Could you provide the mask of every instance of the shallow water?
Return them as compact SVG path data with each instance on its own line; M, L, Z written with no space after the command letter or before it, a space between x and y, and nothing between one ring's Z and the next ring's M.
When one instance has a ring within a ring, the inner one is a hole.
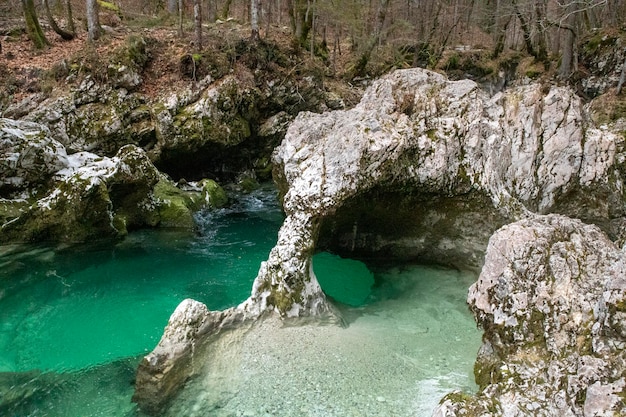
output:
M250 327L230 332L213 344L207 354L194 358L198 372L169 410L167 416L212 416L219 417L242 416L326 417L361 416L429 416L442 397L453 390L475 391L472 369L481 336L465 305L466 289L476 278L471 274L430 267L408 265L401 267L379 267L374 273L376 282L364 306L358 307L343 306L341 310L347 323L346 327L291 322L286 325L275 318L269 318ZM338 271L336 258L332 270ZM346 288L343 296L351 294Z
M267 258L283 218L275 200L275 190L262 190L242 197L227 209L198 213L199 233L194 235L162 230L136 232L117 245L69 247L25 246L0 246L0 416L133 416L138 413L130 402L134 371L141 357L155 346L172 311L181 300L190 296L207 304L210 309L221 309L238 304L247 297L260 263ZM427 415L442 395L454 388L472 391L471 369L481 338L465 305L466 289L475 277L454 271L416 266L395 267L366 265L321 253L314 258L314 267L326 291L339 302L348 326L289 325L269 320L222 338L215 352L223 355L199 360L200 374L186 388L170 410L169 415L235 416L242 415L310 416Z

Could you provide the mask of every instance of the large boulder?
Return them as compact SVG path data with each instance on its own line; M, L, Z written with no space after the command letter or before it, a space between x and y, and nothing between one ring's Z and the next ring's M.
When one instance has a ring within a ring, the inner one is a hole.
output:
M626 358L624 351L626 338L626 256L597 227L557 215L547 215L520 221L504 227L496 232L490 240L483 269L478 281L470 288L468 302L479 324L485 332L475 369L476 379L481 391L475 396L449 394L434 415L440 417L465 416L578 416L623 415L626 409L623 399L626 392Z
M66 167L55 174L54 179L46 190L46 195L37 199L22 213L2 226L2 241L38 241L42 240L78 242L93 238L114 237L126 233L126 228L138 224L155 225L159 222L156 203L151 194L152 189L162 176L151 163L141 149L129 145L121 149L115 158L100 157L94 154L83 152L70 155Z
M34 123L14 121L10 119L0 118L0 198L10 198L22 195L27 196L52 178L53 174L67 166L68 160L65 148L58 142L51 137L48 129Z

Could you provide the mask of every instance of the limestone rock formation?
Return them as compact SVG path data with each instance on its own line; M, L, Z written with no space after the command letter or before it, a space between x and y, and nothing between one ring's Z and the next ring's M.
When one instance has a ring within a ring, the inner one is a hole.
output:
M466 267L480 267L488 237L500 226L533 213L557 212L600 225L611 237L617 238L624 229L623 156L624 138L588 124L580 99L567 88L553 87L546 91L541 85L518 87L490 97L470 80L451 82L439 74L420 69L397 71L375 82L354 109L321 114L301 113L291 125L284 140L274 155L275 175L282 190L287 218L279 233L278 243L259 272L248 306L274 309L283 315L306 315L328 310L309 263L318 240L344 253L371 254L383 251L397 257L415 258Z
M224 311L212 312L207 309L205 305L194 300L187 299L180 303L170 318L163 335L156 348L141 361L137 372L136 389L132 400L140 405L141 410L149 415L157 415L193 372L193 356L211 343L209 336L215 337L221 332L233 327L242 325L247 319L243 311L239 309L231 309Z
M87 152L68 153L63 145L51 137L48 129L35 123L0 119L0 152L2 156L0 164L0 216L1 226L0 242L49 240L53 241L80 242L92 238L114 237L126 234L131 227L164 225L191 229L193 225L192 211L205 206L218 206L225 203L225 194L216 183L207 179L191 191L182 191L156 169L143 150L133 145L123 146L112 159Z
M335 107L343 105L334 94L328 93L328 100L324 100L321 86L309 77L299 81L284 79L277 80L257 79L255 74L244 70L215 79L208 75L177 91L166 90L157 97L148 97L135 90L141 80L137 70L147 60L144 40L131 38L125 48L113 56L100 75L90 74L81 79L75 75L76 81L69 92L56 92L48 97L41 95L31 96L5 110L4 117L25 120L45 125L69 153L87 151L112 158L123 145L132 144L144 149L157 167L177 179L208 172L231 179L240 172L255 168L263 179L269 179L271 152L283 137L287 122L299 111L305 109L319 110L327 108L326 102Z
M28 197L31 192L36 192L36 188L50 179L54 173L67 166L68 162L67 154L64 147L52 138L48 130L35 123L18 122L8 119L0 119L0 197L6 198L13 197Z
M626 340L626 256L596 227L558 215L535 217L507 225L496 232L490 240L483 269L478 281L470 288L468 302L485 334L475 367L475 375L481 391L475 396L452 394L447 396L435 414L439 417L464 416L577 416L622 415L626 410L624 401L626 362L624 351Z

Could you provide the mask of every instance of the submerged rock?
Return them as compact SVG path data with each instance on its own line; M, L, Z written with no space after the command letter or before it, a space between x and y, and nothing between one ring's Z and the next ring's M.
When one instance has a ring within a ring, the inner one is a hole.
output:
M435 415L439 417L464 416L575 416L620 415L626 412L624 403L626 362L624 351L626 344L625 322L626 312L626 256L596 227L558 215L536 217L508 225L496 232L490 240L483 269L478 281L470 288L468 302L479 324L484 330L484 343L475 366L475 375L481 391L475 396L452 394L445 398Z

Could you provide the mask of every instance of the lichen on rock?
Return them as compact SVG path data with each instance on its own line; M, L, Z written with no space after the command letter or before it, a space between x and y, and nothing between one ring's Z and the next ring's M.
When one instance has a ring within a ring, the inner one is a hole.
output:
M553 87L546 93L539 84L514 88L490 97L470 80L451 82L440 74L420 69L396 71L373 83L357 106L349 111L335 111L323 114L301 113L289 127L286 137L274 154L275 175L283 195L283 204L288 217L279 234L279 241L307 241L297 236L317 236L319 231L299 223L293 229L288 227L293 216L308 217L311 224L328 223L351 202L380 190L409 197L405 202L413 202L415 211L425 217L452 219L461 229L447 228L449 235L437 237L426 245L439 245L438 258L427 260L444 262L469 256L459 248L472 247L475 252L468 257L480 260L490 234L503 224L537 213L559 212L596 223L610 234L624 223L623 174L615 159L623 150L617 135L588 124L581 101L567 88ZM281 271L279 265L292 265L295 261L283 258L275 263L277 270L261 268L252 298L271 287L276 287L276 276L282 274L292 280L291 266ZM394 243L381 231L354 220L354 241ZM300 273L298 283L291 281L289 288L303 288L313 279L304 268L296 268ZM292 310L306 315L306 309L282 304L273 306L283 315ZM491 220L479 224L482 231L476 233L477 224L467 220L480 217ZM403 238L411 238L410 233L425 229L413 226ZM311 250L302 249L297 256L311 257ZM342 246L326 236L329 245ZM571 202L585 200L584 207ZM393 217L395 206L386 212ZM379 205L374 208L385 216ZM297 262L308 264L306 257ZM471 201L485 201L482 206Z
M477 395L460 399L454 396L445 397L435 415L439 417L488 415L509 416L535 415L540 416L560 415L567 416L620 415L626 412L626 406L623 402L626 366L623 355L626 342L623 331L622 311L626 297L626 256L596 227L558 215L535 217L507 225L495 233L490 240L483 269L478 281L470 288L468 302L480 326L485 330L483 347L476 363L476 376L481 388Z
M65 167L68 163L65 148L50 136L49 130L34 123L14 121L3 117L0 121L0 197L9 198L25 193L29 194L37 191L37 188L44 184L52 177L54 173Z

